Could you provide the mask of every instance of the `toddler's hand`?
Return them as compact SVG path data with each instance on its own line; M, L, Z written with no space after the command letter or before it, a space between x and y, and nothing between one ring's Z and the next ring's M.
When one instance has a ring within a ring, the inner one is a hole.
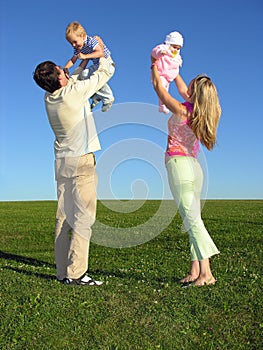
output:
M190 97L186 91L183 95L183 99L184 97L185 101L192 102L191 97L191 95Z
M166 50L162 50L161 53L163 55L167 54L167 51Z
M81 60L85 59L85 55L83 53L79 53L78 55L78 59L83 59Z

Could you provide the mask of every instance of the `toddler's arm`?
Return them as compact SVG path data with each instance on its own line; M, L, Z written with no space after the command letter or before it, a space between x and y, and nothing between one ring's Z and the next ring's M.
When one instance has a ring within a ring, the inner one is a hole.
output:
M152 49L152 57L156 58L154 59L159 59L162 55L167 54L167 46L163 44L157 46Z
M99 36L95 35L94 38L96 39L103 50L104 53L104 42L103 41Z
M85 54L79 53L77 57L80 59L88 59L99 58L104 57L104 46L103 42L100 37L96 36L94 38L96 39L98 43L95 47L93 52L89 54Z

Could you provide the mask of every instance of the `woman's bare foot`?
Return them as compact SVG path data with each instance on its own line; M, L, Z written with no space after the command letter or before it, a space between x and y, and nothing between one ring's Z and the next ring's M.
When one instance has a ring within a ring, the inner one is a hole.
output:
M189 273L189 274L178 282L181 284L191 283L196 281L198 277L198 275L193 275Z
M213 285L218 281L212 276L211 276L208 278L200 276L195 280L196 281L192 284L195 286L202 286L209 285Z
M187 276L180 280L179 283L184 284L191 283L197 280L199 276L200 272L200 268L199 261L197 260L193 260L192 262L191 260L190 270Z

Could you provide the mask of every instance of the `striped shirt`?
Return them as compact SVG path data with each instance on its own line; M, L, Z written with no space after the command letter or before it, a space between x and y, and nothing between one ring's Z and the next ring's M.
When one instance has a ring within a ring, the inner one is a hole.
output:
M88 36L87 36L85 40L84 45L80 52L84 54L89 54L93 52L94 52L95 48L99 43L94 37ZM111 53L108 48L104 45L104 52L105 58L107 58L109 57ZM98 66L99 64L99 58L93 58L92 60L94 65ZM75 48L74 51L74 55L78 55L78 52Z

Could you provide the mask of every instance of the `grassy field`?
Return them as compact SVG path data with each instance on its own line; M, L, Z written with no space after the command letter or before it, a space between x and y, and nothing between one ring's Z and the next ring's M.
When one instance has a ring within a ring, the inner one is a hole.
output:
M208 229L222 254L210 259L214 274L218 281L216 285L199 288L183 288L176 282L187 273L189 265L188 238L186 233L181 232L181 220L177 214L173 220L158 236L144 244L129 248L111 248L91 243L89 273L105 282L102 287L75 287L62 285L54 279L55 271L53 251L53 237L56 203L52 201L36 202L0 202L1 225L0 230L0 313L1 317L0 342L0 349L48 350L52 349L65 350L107 349L112 350L161 349L166 350L191 349L262 349L262 332L263 328L262 307L262 249L263 201L206 201L203 211L203 218ZM156 213L160 205L160 201L146 201L144 205L133 213L121 214L112 211L99 202L98 207L98 220L108 225L125 227L139 225Z

